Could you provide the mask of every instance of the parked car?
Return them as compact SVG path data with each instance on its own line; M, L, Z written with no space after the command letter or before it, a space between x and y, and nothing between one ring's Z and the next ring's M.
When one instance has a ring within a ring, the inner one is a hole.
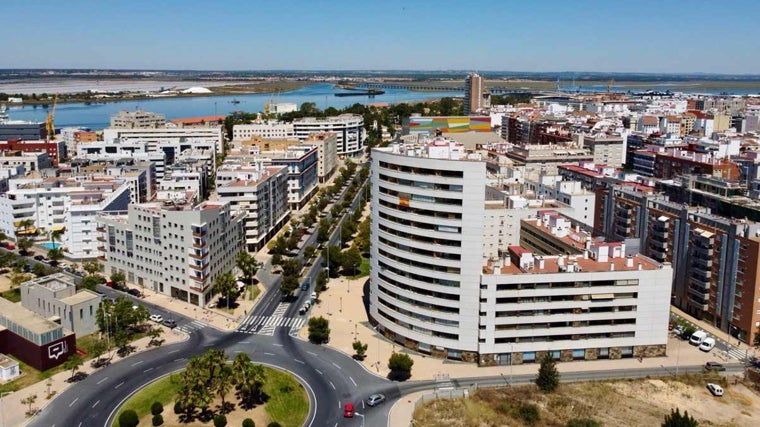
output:
M367 400L367 404L372 407L377 405L385 401L385 396L382 394L372 394Z
M149 316L150 320L155 322L157 323L161 323L163 322L163 318L162 315L158 314L153 314Z
M133 296L138 297L140 297L142 294L140 290L135 288L128 288L127 293L128 293Z
M701 350L707 352L711 351L714 347L716 343L714 338L710 337L707 337L700 343L699 348Z
M354 405L351 403L346 403L344 406L344 417L347 418L353 418L354 416Z
M726 369L724 365L720 363L711 361L709 361L705 364L704 369L710 371L725 371Z
M310 286L309 282L303 282L301 286L301 290L306 291L308 291L310 287Z
M678 325L674 327L673 332L675 335L680 337L683 333L685 329L683 326L679 325Z
M721 386L713 383L708 383L707 386L708 389L713 395L714 396L718 397L723 396L724 392Z
M177 327L177 323L175 320L171 319L167 319L162 322L162 324L165 326L171 329Z
M14 250L16 249L15 245L11 244L7 244L6 249L10 250Z
M311 298L312 300L316 300L317 298L317 294L316 292L312 292L311 294Z
M45 260L45 256L41 255L35 255L33 258L38 261L42 261Z

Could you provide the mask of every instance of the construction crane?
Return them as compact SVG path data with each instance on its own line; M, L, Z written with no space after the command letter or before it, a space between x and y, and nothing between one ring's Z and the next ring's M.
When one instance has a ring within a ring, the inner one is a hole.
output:
M54 141L55 137L54 116L57 103L57 95L56 95L51 109L46 118L46 127L47 137L48 141Z
M614 79L611 79L607 86L607 94L610 94L612 85L614 85L615 81Z

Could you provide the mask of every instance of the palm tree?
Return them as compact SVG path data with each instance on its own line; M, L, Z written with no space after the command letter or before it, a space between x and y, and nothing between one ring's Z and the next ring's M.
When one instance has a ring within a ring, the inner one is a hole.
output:
M28 232L30 228L34 228L35 224L35 223L34 219L29 218L17 222L16 225L16 230L17 228L16 234L28 234Z
M227 272L220 275L216 278L214 285L213 291L220 294L225 297L227 304L228 310L230 301L235 294L237 290L235 277L231 272Z
M54 230L50 232L50 238L51 242L55 243L57 241L61 242L60 241L61 237L65 232L66 231L65 227L62 227L62 228Z
M226 404L225 400L226 394L230 391L233 386L232 381L233 374L230 366L225 363L218 372L215 377L213 381L213 388L218 396L221 398L222 404L221 403L222 411L224 412Z
M24 254L24 255L28 254L28 250L34 245L34 243L30 238L24 237L20 237L17 242L17 246L19 249L20 253Z
M52 261L51 265L57 265L59 260L63 259L64 257L63 252L61 248L52 248L48 250L48 258Z
M3 241L7 239L7 235L2 231L0 231L0 241Z

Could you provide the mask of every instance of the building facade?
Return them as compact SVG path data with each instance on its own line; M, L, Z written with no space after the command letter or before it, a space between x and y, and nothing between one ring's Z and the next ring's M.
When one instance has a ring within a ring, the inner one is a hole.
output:
M393 146L372 150L372 232L370 291L370 316L385 336L413 350L434 356L476 362L482 365L515 364L537 361L546 352L560 360L663 356L667 341L668 301L672 272L668 266L639 255L627 256L622 244L589 241L582 246L572 238L577 234L567 223L555 221L556 212L542 212L531 221L539 226L544 240L559 240L576 248L575 254L557 253L538 255L520 246L498 248L496 257L486 256L484 233L486 222L486 165L479 156L450 141L435 140L424 146Z
M104 295L85 289L77 292L76 285L69 276L61 273L51 275L45 276L23 283L20 290L21 296L21 305L27 309L47 319L57 320L66 330L71 331L80 336L91 334L98 330L96 318L97 310Z
M158 203L130 205L127 214L109 215L97 217L101 256L107 274L122 272L129 282L201 307L205 306L213 295L212 290L216 277L233 269L237 254L243 249L244 223L245 213L232 211L228 202L205 202L196 205L185 200L177 200Z
M337 154L340 156L356 157L361 155L364 148L364 144L367 137L364 127L363 117L358 115L348 114L343 114L338 116L322 118L306 117L294 120L293 124L295 137L302 141L306 141L310 133L319 133L330 132L336 134L337 142Z
M110 125L112 128L135 129L150 129L163 128L166 124L166 120L164 115L140 110L132 111L121 110L115 115L110 118Z

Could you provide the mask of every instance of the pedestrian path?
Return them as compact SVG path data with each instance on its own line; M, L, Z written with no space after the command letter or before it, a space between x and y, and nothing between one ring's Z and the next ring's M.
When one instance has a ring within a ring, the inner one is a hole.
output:
M208 323L198 320L193 321L193 322L179 326L175 330L188 334L190 334L197 330L203 329L208 326Z

